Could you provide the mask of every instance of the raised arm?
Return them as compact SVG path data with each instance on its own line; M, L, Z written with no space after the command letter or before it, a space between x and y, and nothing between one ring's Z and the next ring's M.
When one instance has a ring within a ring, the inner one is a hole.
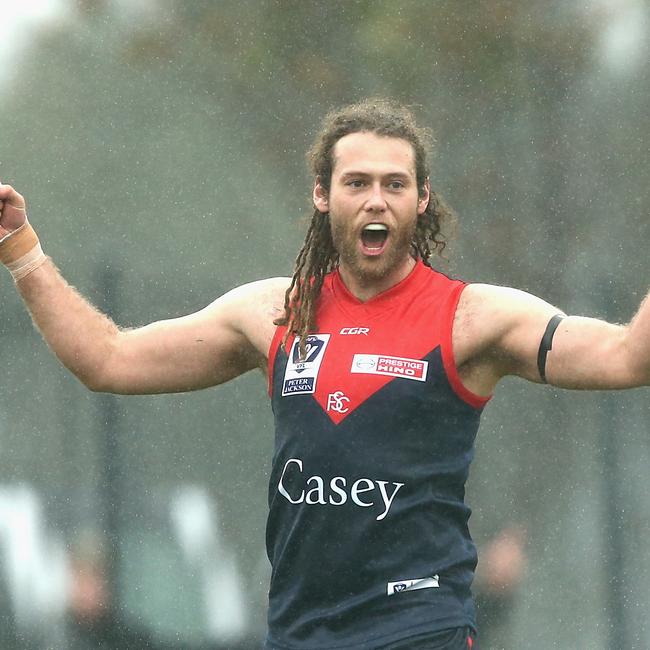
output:
M545 370L548 383L559 387L575 389L619 389L650 385L650 300L647 296L633 320L627 325L611 324L598 319L575 316L566 316L558 309L540 299L525 292L502 287L476 284L468 287L461 298L455 327L454 346L462 376L479 394L489 394L501 377L508 375L520 376L534 382L543 382L538 365L538 355L542 339L550 319L557 314L564 316L556 330L546 357Z
M12 270L18 289L40 332L59 359L91 390L129 394L172 392L195 390L222 383L255 367L263 366L273 330L274 311L282 303L287 281L282 278L261 281L240 287L223 296L201 311L181 318L156 322L138 329L123 330L91 305L63 279L53 263L33 248L25 236L31 229L26 221L24 199L9 186L0 184L0 259Z

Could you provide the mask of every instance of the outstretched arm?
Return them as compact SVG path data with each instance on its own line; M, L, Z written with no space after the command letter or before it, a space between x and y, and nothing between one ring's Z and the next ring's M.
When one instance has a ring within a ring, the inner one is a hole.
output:
M549 383L562 387L580 389L622 389L650 385L650 299L646 296L634 318L628 325L614 325L595 319L580 317L569 317L560 323L547 361L547 376Z
M465 290L459 309L461 322L460 335L455 337L462 372L462 360L467 359L470 372L466 372L469 382L473 382L477 392L488 394L501 377L515 375L536 382L543 382L538 367L538 354L541 341L550 319L561 311L544 301L523 291L488 285L471 285ZM632 321L626 325L611 324L598 319L575 316L565 316L557 328L546 361L546 381L555 386L574 389L619 389L650 385L650 298L646 297Z
M262 364L272 333L272 301L281 300L286 281L279 279L257 282L233 290L197 313L180 318L157 322L134 330L122 330L106 316L98 311L64 280L52 262L42 256L34 261L26 274L16 267L24 268L24 246L12 251L27 228L24 199L9 186L0 185L0 257L13 271L19 291L42 335L64 365L92 390L109 392L135 394L187 391L219 384Z

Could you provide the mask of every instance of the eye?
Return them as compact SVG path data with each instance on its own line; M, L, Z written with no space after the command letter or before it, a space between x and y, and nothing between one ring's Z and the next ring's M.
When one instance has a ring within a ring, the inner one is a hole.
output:
M346 184L348 187L355 188L359 188L363 187L364 183L361 179L352 179L348 181L347 180Z
M389 182L388 187L392 190L399 190L404 189L405 185L403 181L397 180L393 180Z

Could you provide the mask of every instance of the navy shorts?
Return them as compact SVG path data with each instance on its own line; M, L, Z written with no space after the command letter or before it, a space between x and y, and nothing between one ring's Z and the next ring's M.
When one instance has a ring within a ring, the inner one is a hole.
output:
M454 628L434 633L429 633L412 637L408 639L395 642L388 645L376 646L370 646L364 645L362 650L478 650L475 633L469 628ZM267 641L263 647L263 650L275 650Z
M423 635L412 637L407 640L396 642L386 646L382 646L376 650L478 650L475 633L469 628L453 628L432 634L430 633Z

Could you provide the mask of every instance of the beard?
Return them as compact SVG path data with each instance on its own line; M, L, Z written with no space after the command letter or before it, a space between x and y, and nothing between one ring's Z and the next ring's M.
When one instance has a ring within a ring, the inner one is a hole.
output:
M360 233L350 226L342 219L330 219L332 239L334 247L339 255L339 263L343 264L363 283L375 282L382 279L396 269L400 267L409 256L411 251L411 245L415 238L417 220L391 229L389 233L389 240L384 251L380 255L374 256L363 255L359 250L359 239Z

